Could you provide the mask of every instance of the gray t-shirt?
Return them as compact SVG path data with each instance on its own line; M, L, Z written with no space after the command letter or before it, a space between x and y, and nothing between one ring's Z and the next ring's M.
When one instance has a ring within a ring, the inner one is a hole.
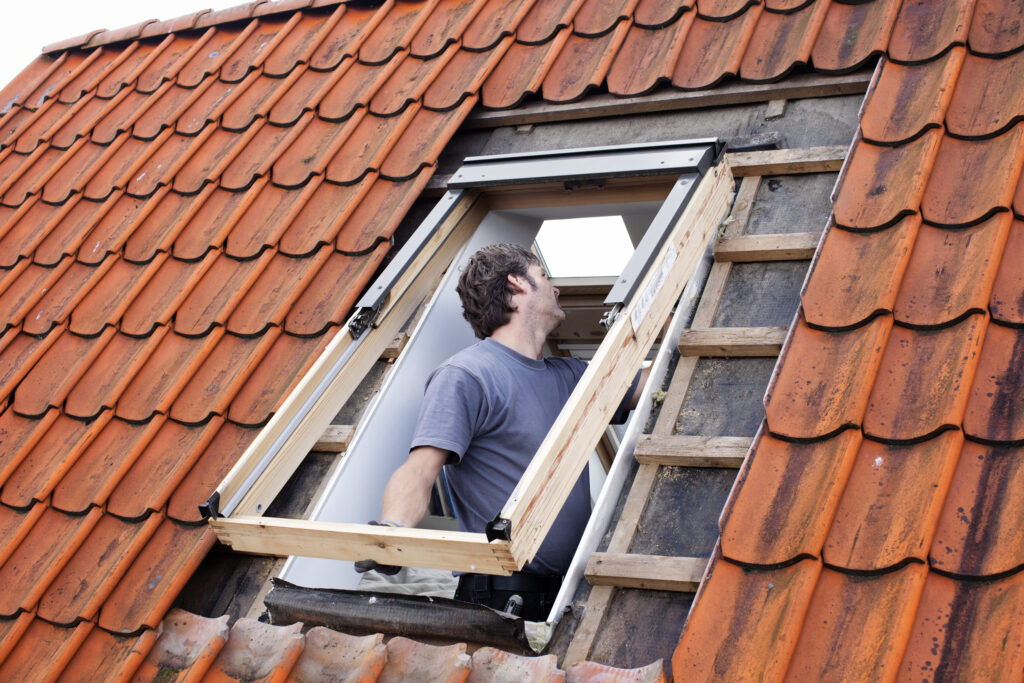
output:
M508 499L585 370L586 363L577 359L552 357L541 360L531 359L489 338L455 354L429 377L411 447L431 446L452 452L446 471L461 530L482 533ZM575 485L534 560L523 569L528 572L544 574L565 574L590 516L589 479L585 470Z

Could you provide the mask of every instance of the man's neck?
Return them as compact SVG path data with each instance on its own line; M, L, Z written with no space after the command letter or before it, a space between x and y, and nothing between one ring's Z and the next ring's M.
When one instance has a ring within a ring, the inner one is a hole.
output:
M541 360L543 347L547 336L534 329L529 329L516 324L514 320L493 331L489 338L527 357Z

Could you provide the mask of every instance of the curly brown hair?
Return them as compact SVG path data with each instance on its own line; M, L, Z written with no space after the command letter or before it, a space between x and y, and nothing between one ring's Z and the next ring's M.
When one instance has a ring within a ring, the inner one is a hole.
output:
M477 337L482 339L491 336L496 329L508 323L511 313L517 310L510 304L513 292L508 283L508 275L516 275L524 278L536 289L536 283L528 274L529 266L540 263L533 253L518 244L503 243L484 247L474 253L460 275L457 290L463 306L463 316L471 325Z

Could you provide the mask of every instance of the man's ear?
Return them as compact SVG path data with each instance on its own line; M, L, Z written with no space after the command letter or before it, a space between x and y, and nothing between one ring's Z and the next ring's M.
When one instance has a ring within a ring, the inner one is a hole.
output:
M526 291L526 280L520 276L511 273L507 275L507 281L511 290L513 295L527 292Z

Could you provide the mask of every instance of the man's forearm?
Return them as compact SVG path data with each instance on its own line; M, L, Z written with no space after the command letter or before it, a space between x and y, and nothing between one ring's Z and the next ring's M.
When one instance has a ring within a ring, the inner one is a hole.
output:
M417 526L426 514L432 487L448 454L438 448L422 447L411 452L408 460L394 472L385 489L382 500L381 521L392 522L400 526L411 527Z

